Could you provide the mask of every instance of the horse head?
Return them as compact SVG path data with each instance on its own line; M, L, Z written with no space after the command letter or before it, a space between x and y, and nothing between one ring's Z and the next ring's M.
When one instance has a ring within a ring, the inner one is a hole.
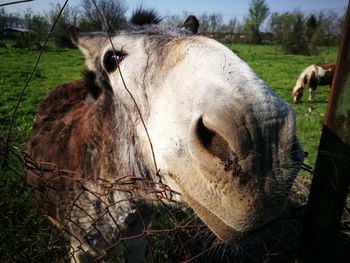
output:
M289 191L304 155L295 133L295 116L291 107L274 93L251 69L248 65L224 45L212 39L196 34L196 23L192 23L189 30L183 27L175 28L163 25L152 25L137 27L108 34L104 32L85 33L72 29L72 39L85 56L86 67L94 76L91 81L98 87L97 95L90 99L88 109L81 122L85 137L104 145L108 151L85 147L81 154L105 160L84 166L84 174L96 176L106 181L114 179L129 173L137 177L147 176L156 181L160 180L178 193L175 200L189 206L221 241L227 242L238 239L245 233L260 228L279 217L286 207ZM69 151L61 147L57 154L64 154ZM108 144L105 137L100 133L108 133Z

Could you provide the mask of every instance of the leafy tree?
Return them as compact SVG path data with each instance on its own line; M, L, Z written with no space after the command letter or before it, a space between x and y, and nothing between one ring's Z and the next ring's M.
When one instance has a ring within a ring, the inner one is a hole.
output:
M331 45L336 45L339 43L341 32L342 27L343 17L338 15L337 13L331 10L327 11L329 12L323 12L318 15L318 19L320 28L320 33L321 43L328 46Z
M218 13L213 13L209 15L209 29L212 34L215 34L219 30L223 20L222 15Z
M191 13L187 11L183 11L181 15L177 14L178 15L172 15L167 17L163 23L173 26L177 27L178 26L183 25L186 20L192 13Z
M3 36L3 30L6 26L6 14L4 8L0 8L0 44L3 45L5 44L3 42L2 44Z
M320 22L320 20L316 19L315 15L313 14L312 13L306 21L306 29L307 39L309 46L309 54L318 54L319 52L317 48L317 46L321 44L322 38L322 26Z
M281 14L277 13L271 14L270 21L270 30L274 33L276 42L282 45L283 49L288 53L299 54L310 54L311 52L310 46L308 43L308 39L306 31L305 19L302 13L298 11L294 11L293 13L286 12Z
M41 41L45 40L49 30L49 25L47 20L43 16L39 15L34 15L31 20L31 28L34 32L36 42L37 41Z
M20 27L24 27L23 22L23 20L21 18L21 14L18 12L14 13L7 13L6 16L6 27L14 27L18 28Z
M281 43L284 36L283 37L283 32L282 27L287 23L283 23L283 18L285 18L286 17L288 13L285 13L282 15L276 12L275 12L271 14L269 22L269 31L273 33L274 35L274 40L275 42L280 44Z
M222 29L223 20L222 15L219 13L213 13L209 15L209 29L212 37L219 40L221 39L221 34L222 36L221 27Z
M208 33L209 31L210 24L208 15L205 13L201 15L199 21L200 19L200 32L204 34Z
M233 42L234 42L235 35L236 31L237 33L238 23L236 18L233 18L229 20L228 23L223 25L222 27L222 31L226 34L227 34L228 38L227 40L232 43Z
M222 29L223 23L223 18L221 14L219 13L212 13L208 15L207 13L203 13L199 18L200 24L200 32L205 35L208 34L212 37L217 38L220 34Z
M32 9L30 8L29 8L24 12L23 17L18 17L17 19L22 22L22 27L30 29L34 32L31 33L31 41L35 41L37 42L45 39L48 33L49 29L49 24L45 17L43 16L39 13L34 13Z
M293 23L293 27L289 38L285 46L285 48L295 54L296 53L307 54L307 39L305 33L304 17L302 13L298 12L297 11L294 15Z
M318 24L316 18L312 13L307 20L306 23L306 27L307 37L309 41L314 37L312 36L316 33L318 26Z
M265 2L265 0L252 0L249 5L249 11L248 9L249 14L246 23L246 27L247 27L251 42L254 43L258 43L261 41L260 28L262 24L268 16L269 14L269 8Z
M119 29L126 23L126 19L125 15L127 8L123 1L119 0L96 0L97 10L95 4L90 0L81 0L82 12L82 19L80 25L81 28L85 30L106 30L111 31ZM105 22L106 26L104 24L101 18L101 14Z
M63 47L67 48L74 47L67 33L67 27L74 25L78 25L79 19L79 13L77 8L71 7L67 5L59 17L59 14L62 8L60 4L52 5L47 15L47 19L51 27L55 22L57 18L57 23L53 33L54 37L55 44L59 47Z
M182 24L184 20L180 15L170 15L172 16L168 16L165 21L166 24L169 25L173 26L177 26Z

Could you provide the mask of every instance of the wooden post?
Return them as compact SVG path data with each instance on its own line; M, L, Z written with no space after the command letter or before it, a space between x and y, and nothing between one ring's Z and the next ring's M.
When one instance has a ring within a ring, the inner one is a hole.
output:
M334 243L339 226L350 184L350 4L347 11L340 49L338 55L337 64L330 94L328 107L325 119L313 178L303 224L303 229L298 254L298 262L331 262L337 255L333 255Z

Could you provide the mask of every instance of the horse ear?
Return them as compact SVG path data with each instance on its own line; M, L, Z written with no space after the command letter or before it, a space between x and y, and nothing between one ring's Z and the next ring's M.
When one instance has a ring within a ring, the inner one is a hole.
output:
M68 32L73 43L73 44L79 48L85 57L85 62L87 69L92 71L96 71L96 67L95 65L97 56L98 56L102 48L108 39L107 33L101 32L81 32L75 27L69 27Z
M195 16L191 15L185 20L185 21L183 25L181 27L186 29L195 34L198 33L199 23L198 19Z
M154 9L152 9L144 10L142 6L140 7L134 11L130 20L130 23L135 24L133 25L141 26L149 24L158 24L162 19L157 13Z

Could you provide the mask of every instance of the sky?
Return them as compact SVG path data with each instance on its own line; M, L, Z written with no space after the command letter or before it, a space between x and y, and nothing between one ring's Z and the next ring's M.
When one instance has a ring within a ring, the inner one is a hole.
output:
M172 15L181 15L184 11L199 16L204 13L210 14L214 12L223 14L222 15L225 22L232 18L236 18L241 21L248 13L248 9L250 0L168 0L123 0L128 7L127 15L129 16L132 11L141 5L147 8L155 8L162 17L166 17ZM349 0L265 0L270 9L270 12L280 12L293 11L297 9L307 14L330 10L343 14L346 10ZM65 0L35 0L31 2L13 5L5 7L5 11L10 12L25 10L30 7L33 11L38 12L46 11L50 9L50 3L59 3L63 4ZM69 6L79 6L80 0L69 0ZM7 3L16 0L0 0L0 4Z

